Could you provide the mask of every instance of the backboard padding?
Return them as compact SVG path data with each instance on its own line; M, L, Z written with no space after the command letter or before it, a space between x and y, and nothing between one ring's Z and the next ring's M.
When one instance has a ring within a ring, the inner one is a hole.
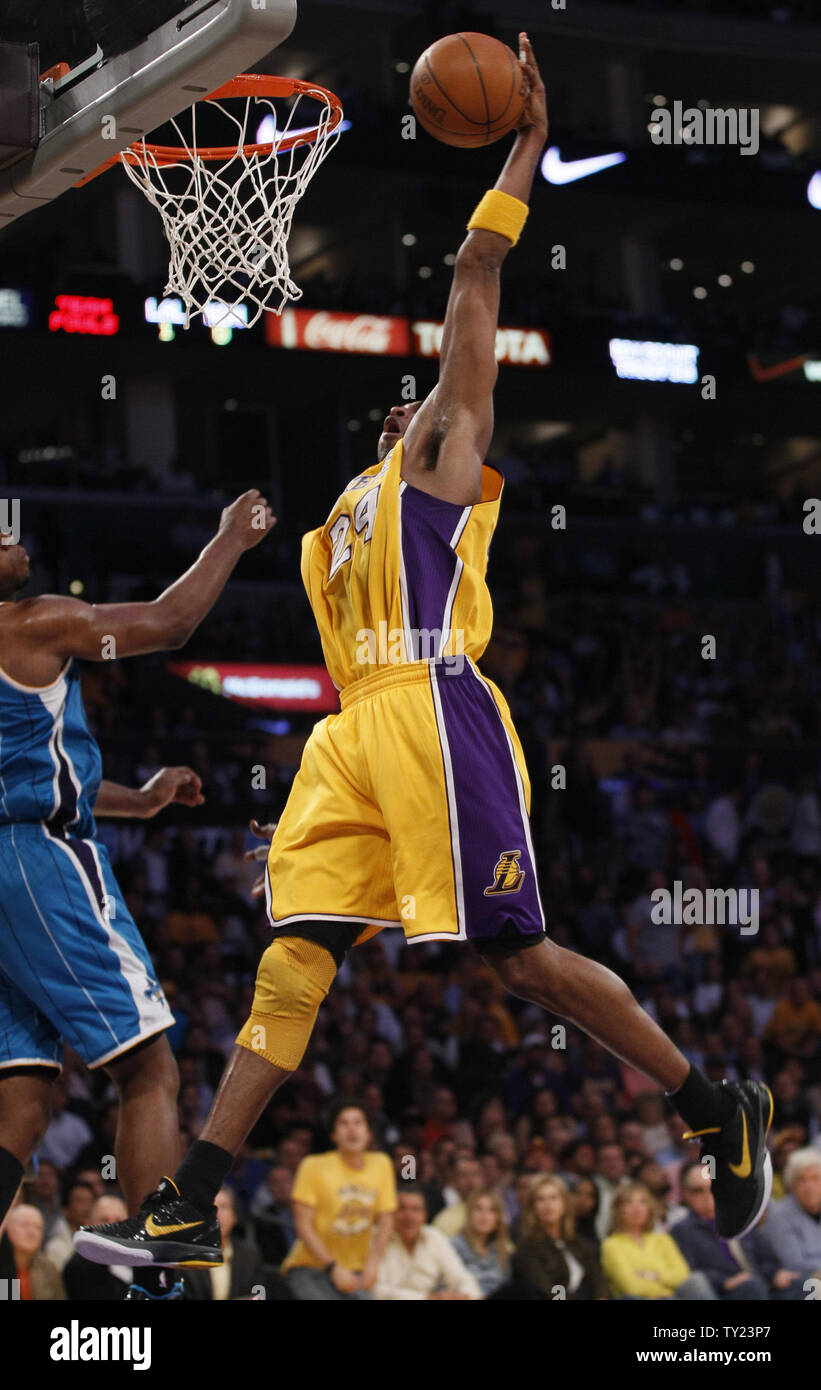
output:
M297 0L199 0L131 50L106 62L72 82L59 84L53 97L43 88L41 122L42 135L36 150L0 173L0 228L61 194L120 151L240 73L247 71L289 36L296 20Z

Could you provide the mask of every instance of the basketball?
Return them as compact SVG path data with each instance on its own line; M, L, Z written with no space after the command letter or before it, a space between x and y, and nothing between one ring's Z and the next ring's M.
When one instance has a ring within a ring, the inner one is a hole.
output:
M466 32L449 35L435 42L420 55L411 74L410 99L415 115L427 132L445 144L466 148L480 147L494 143L518 125L528 92L528 85L512 48L484 33Z

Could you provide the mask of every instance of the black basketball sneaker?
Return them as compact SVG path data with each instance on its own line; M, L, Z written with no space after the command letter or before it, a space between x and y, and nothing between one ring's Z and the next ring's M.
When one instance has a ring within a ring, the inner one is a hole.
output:
M724 1239L740 1238L755 1226L769 1200L772 1186L772 1164L765 1142L773 1117L773 1098L767 1086L757 1081L725 1081L721 1083L739 1103L735 1115L726 1125L685 1133L685 1139L701 1139L701 1160L713 1159L713 1192L716 1210L715 1226L717 1234Z
M171 1179L164 1178L157 1189L146 1198L138 1214L124 1221L94 1226L83 1226L73 1235L75 1249L86 1258L97 1263L133 1266L170 1266L188 1268L209 1268L223 1264L220 1232L215 1206L206 1215L184 1200Z

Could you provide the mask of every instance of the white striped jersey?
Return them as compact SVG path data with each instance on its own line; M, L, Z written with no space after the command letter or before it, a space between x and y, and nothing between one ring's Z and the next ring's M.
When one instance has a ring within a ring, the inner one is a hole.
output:
M80 673L73 657L53 684L40 688L25 686L14 680L0 666L0 825L45 821L51 826L85 838L95 835L94 808L102 775L102 761L99 748L89 730L81 692Z

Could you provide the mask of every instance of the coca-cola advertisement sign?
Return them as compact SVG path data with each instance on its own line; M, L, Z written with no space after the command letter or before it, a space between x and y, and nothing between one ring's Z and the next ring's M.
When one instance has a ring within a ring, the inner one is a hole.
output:
M265 315L266 341L272 346L294 349L388 356L436 357L440 353L444 324L437 320L410 320L406 318L321 310L287 309L279 316L269 313ZM526 366L549 366L552 360L550 336L545 330L531 328L499 327L496 335L495 354L498 362Z
M269 345L287 348L297 348L318 351L400 356L410 355L411 349L410 323L404 318L320 310L286 309L280 317L270 313L265 316L266 339Z

